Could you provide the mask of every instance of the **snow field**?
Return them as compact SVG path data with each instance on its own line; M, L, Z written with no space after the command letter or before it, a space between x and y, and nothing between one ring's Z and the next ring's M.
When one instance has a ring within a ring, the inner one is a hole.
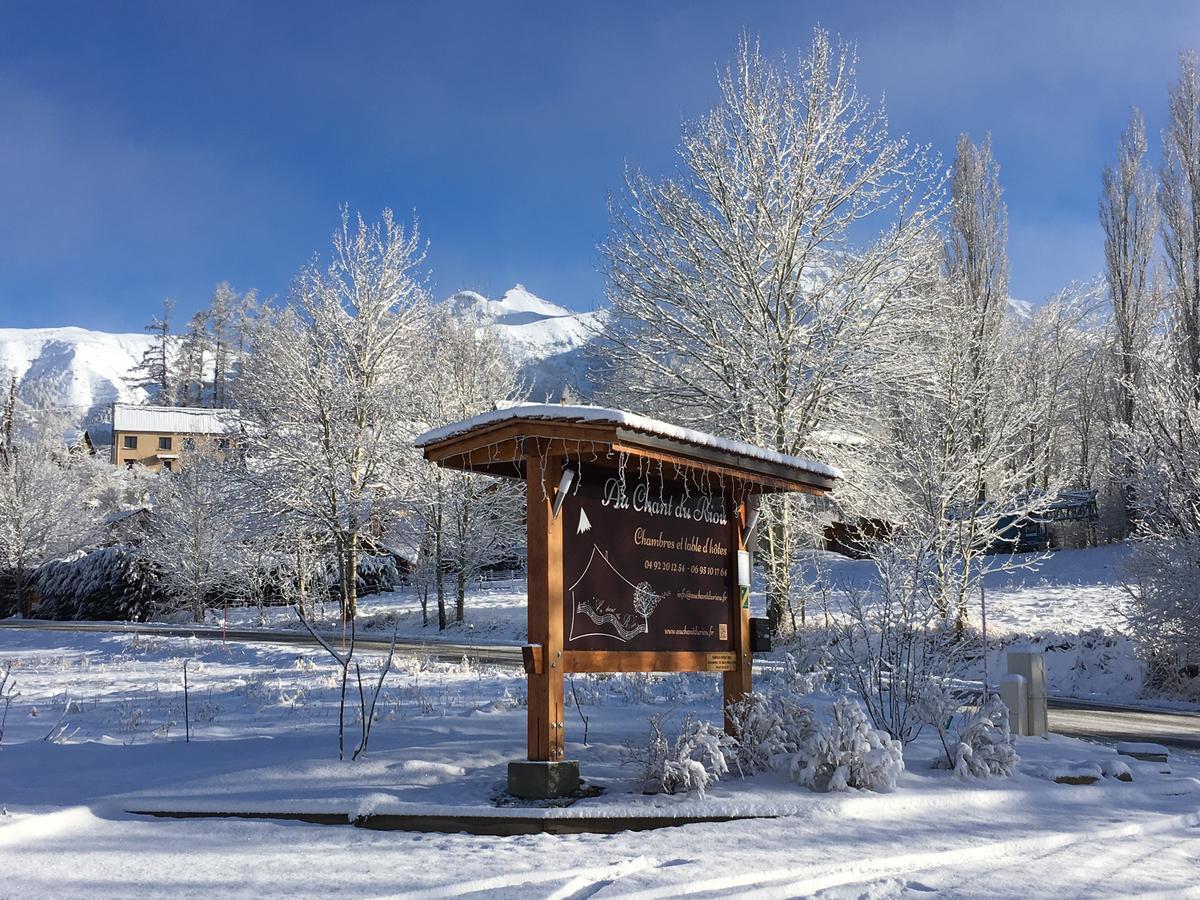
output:
M573 677L590 742L582 745L583 722L568 693L568 754L580 760L584 777L607 791L554 814L694 813L786 816L637 833L499 838L389 832L262 821L145 819L127 809L485 813L503 785L506 763L524 753L523 678L516 671L399 659L386 684L368 755L353 764L336 759L336 678L324 651L289 647L218 645L189 639L0 631L0 664L11 659L20 696L11 707L0 762L0 896L134 896L212 892L233 896L293 896L338 891L368 896L789 896L847 890L849 895L894 896L931 889L1003 896L1090 896L1160 889L1186 892L1196 883L1200 767L1131 762L1132 784L1105 778L1091 786L1060 786L1045 777L1067 767L1115 762L1114 751L1059 737L1018 741L1023 760L1015 778L968 783L929 767L935 741L926 735L908 748L905 771L895 793L812 794L779 775L726 778L710 787L708 798L641 795L633 772L619 764L621 747L644 738L650 713L671 711L676 729L684 713L719 720L719 680L709 676ZM192 744L182 741L182 660L187 659L193 713L206 701L216 709L210 719L195 721ZM80 706L64 718L75 731L65 744L42 741L69 698ZM364 670L378 672L379 654L362 655Z
M1121 571L1129 548L1121 545L1078 550L1062 550L1040 557L1023 557L1034 569L989 575L986 586L989 635L988 675L994 684L1005 671L1004 653L1015 643L1029 643L1046 651L1048 687L1052 695L1122 703L1147 702L1142 695L1143 667L1120 620L1119 609L1126 596ZM526 604L524 580L485 582L473 587L467 602L467 621L461 626L454 624L442 636L449 640L523 642L526 637ZM389 636L395 627L402 638L437 640L436 611L431 600L431 626L423 626L417 597L407 590L360 599L360 627L373 636ZM803 570L807 579L825 578L835 593L846 585L869 583L873 564L830 554L819 554ZM290 609L268 609L264 624L271 627L300 628ZM227 611L228 624L253 625L260 621L257 610L240 609ZM753 615L765 615L765 601L760 584L751 597ZM329 605L326 619L332 628L337 609ZM212 613L211 624L221 624L222 613ZM982 678L981 665L972 677Z

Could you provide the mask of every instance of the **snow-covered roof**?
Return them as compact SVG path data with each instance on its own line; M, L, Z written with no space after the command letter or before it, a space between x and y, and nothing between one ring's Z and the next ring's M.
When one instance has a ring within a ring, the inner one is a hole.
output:
M836 468L813 460L781 453L749 444L674 425L630 412L594 406L523 403L484 413L462 421L427 431L416 438L415 446L425 448L484 426L519 420L540 420L563 423L612 425L653 436L783 466L791 467L827 478L841 478L841 472Z
M150 432L209 435L234 433L239 429L240 421L238 410L175 407L123 404L113 404L113 430L120 432Z

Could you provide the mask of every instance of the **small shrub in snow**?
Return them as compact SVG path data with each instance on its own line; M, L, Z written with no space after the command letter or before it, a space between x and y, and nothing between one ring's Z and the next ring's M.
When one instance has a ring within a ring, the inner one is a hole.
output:
M769 697L761 693L751 692L726 707L736 743L733 749L734 763L743 776L772 769L774 759L779 755L795 749L788 747L785 733L777 710Z
M641 767L644 790L649 793L664 793L673 794L697 792L703 799L707 786L729 772L725 753L731 749L730 739L722 730L707 722L693 720L690 715L685 718L680 734L671 742L661 728L666 715L650 717L650 733L645 747L626 747L624 761Z
M731 755L742 776L770 770L777 766L780 758L795 754L810 742L817 730L811 708L801 704L787 694L773 696L752 692L728 706L727 710L733 730Z
M894 789L904 766L901 742L872 727L860 704L844 696L837 700L832 709L832 720L822 725L793 758L791 775L797 782L814 790L829 791L843 791L849 788L863 788L876 791L889 791Z
M795 645L783 655L784 663L784 687L792 692L803 695L828 689L836 679L831 654L831 635L828 629L811 626L797 635Z
M1016 751L1009 727L1009 712L1002 700L996 696L992 696L974 713L966 721L958 733L958 739L951 750L943 732L943 743L947 746L948 760L956 775L963 777L985 778L995 776L1013 776L1020 759Z

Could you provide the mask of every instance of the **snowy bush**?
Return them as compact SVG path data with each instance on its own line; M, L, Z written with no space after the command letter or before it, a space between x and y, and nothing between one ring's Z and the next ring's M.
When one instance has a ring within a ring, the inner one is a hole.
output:
M743 776L770 770L776 756L790 751L778 712L770 698L762 693L752 692L727 705L726 711L730 721L736 743L733 749L734 763Z
M782 757L790 758L810 742L817 730L812 710L786 693L774 696L753 692L726 707L733 730L731 753L734 762L742 776L775 769Z
M875 725L905 744L914 740L931 720L928 708L931 697L942 694L964 674L971 637L970 629L957 627L949 617L959 600L946 598L948 576L938 575L939 559L925 547L927 535L915 534L896 535L874 547L874 586L850 585L827 611L831 625L830 649L837 668L844 673Z
M849 788L862 788L877 791L889 791L895 788L904 766L901 742L873 728L861 706L852 699L841 697L832 705L832 720L822 725L793 758L790 774L795 781L816 791L843 791Z
M707 786L729 772L726 755L731 749L731 739L720 729L707 722L693 720L690 715L685 718L680 734L671 742L661 728L666 715L650 717L650 733L645 746L625 747L624 762L640 766L644 788L647 793L663 793L674 794L696 792L703 799Z
M948 757L938 762L948 764L959 777L985 778L995 776L1012 777L1020 760L1009 727L1009 711L1001 699L994 694L976 711L969 716L958 732L956 741L952 747L940 728Z
M767 674L767 683L784 692L805 695L824 691L830 688L836 678L832 665L831 635L828 629L809 626L795 633L795 640L783 654L783 672L774 671Z

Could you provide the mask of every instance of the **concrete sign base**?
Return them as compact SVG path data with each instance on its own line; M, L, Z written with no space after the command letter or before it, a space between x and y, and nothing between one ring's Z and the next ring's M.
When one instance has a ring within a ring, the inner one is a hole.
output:
M510 795L523 799L541 800L566 797L576 794L580 787L579 765L577 761L524 761L512 761L508 765L507 790Z

